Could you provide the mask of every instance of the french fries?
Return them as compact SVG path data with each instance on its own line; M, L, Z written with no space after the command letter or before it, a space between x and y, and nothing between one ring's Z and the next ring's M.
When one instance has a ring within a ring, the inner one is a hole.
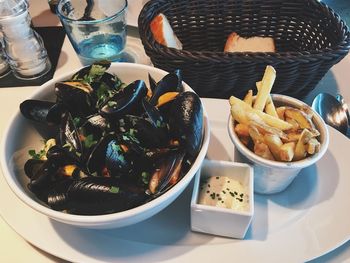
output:
M278 118L279 117L276 111L276 109L272 100L271 96L269 95L267 98L265 108L265 112L270 115ZM261 83L263 82L259 81L261 82L256 82L256 85L258 92L261 90Z
M240 123L247 124L248 126L250 119L248 119L252 116L257 115L267 124L273 127L277 128L281 130L286 130L291 129L292 125L285 121L267 114L260 110L255 109L246 104L246 103L238 98L231 96L229 100L231 107L231 113L233 118Z
M285 105L275 107L270 93L276 77L276 72L272 66L267 66L262 81L257 82L256 85L258 92L254 98L253 91L249 90L243 100L242 100L231 95L229 101L231 108L231 114L233 119L236 123L234 129L240 140L256 154L266 159L285 162L296 161L303 159L320 151L321 144L318 139L319 133L312 120L313 116L312 110L306 106L299 109Z
M276 77L276 73L275 69L271 66L267 66L265 70L261 84L261 88L259 89L254 103L254 107L252 108L262 111L265 107L267 99L270 95L271 90Z

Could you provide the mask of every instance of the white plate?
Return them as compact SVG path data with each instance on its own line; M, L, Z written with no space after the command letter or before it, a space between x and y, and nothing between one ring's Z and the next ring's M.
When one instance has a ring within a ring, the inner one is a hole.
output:
M97 230L81 229L55 222L25 206L10 190L2 177L0 177L0 213L10 226L27 241L47 252L67 260L75 262L161 262L212 262L214 254L216 262L231 262L235 259L245 262L261 262L261 258L268 262L302 262L322 255L341 245L349 239L350 235L349 191L350 179L348 172L350 168L347 153L350 148L350 140L330 127L330 142L329 149L322 160L316 165L302 172L285 192L275 195L255 195L255 216L244 240L235 240L190 232L190 201L192 183L172 205L148 220L125 228L109 230ZM228 160L233 158L233 149L227 134L228 101L203 98L211 121L212 135L208 154L208 158Z
M149 0L128 0L128 4L127 19L127 24L131 26L138 27L138 17L141 10L143 6Z

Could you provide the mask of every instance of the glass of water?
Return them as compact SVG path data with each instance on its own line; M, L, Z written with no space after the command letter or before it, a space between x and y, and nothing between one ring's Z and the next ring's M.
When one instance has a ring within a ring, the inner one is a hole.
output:
M124 56L123 53L126 43L127 28L126 21L127 0L60 0L56 11L74 48L83 64L88 65L100 60L117 61L123 61Z

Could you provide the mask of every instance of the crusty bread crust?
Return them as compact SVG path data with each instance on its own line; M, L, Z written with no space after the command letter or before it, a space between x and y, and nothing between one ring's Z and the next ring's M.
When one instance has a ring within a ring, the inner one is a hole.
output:
M168 20L164 14L159 14L151 21L150 26L151 31L155 39L158 43L171 48L182 49L182 44L173 31L170 24Z
M267 37L254 37L246 38L240 37L236 32L232 32L228 37L225 45L224 52L275 52L275 46L273 38Z

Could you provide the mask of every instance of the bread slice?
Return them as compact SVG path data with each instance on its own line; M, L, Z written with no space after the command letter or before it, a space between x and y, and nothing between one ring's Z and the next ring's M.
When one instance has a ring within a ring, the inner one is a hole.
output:
M246 38L240 37L237 33L233 32L228 37L225 45L224 52L275 52L275 46L273 38L267 37L254 37Z
M168 20L164 14L161 13L158 15L151 21L150 26L151 31L155 39L158 43L166 46L170 48L182 49L182 44L173 31L173 30Z

